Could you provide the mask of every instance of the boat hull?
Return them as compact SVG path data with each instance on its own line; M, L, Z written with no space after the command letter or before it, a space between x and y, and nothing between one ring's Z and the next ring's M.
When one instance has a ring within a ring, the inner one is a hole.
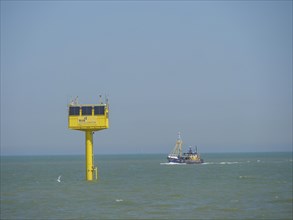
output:
M175 163L185 163L182 159L178 158L171 158L167 157L168 162Z
M168 162L174 163L178 163L193 164L200 164L204 163L203 159L200 159L194 160L182 157L180 158L181 157L174 158L176 157L170 157L168 156L167 158Z

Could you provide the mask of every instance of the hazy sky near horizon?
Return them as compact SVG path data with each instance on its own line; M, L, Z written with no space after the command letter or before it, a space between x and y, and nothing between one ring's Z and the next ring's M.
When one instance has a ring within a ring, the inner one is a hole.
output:
M174 147L178 130L182 135L184 146L198 145L200 152L285 151L292 151L292 1L139 1L60 1L1 1L1 155L44 154L85 154L85 136L83 132L68 130L67 125L67 104L77 95L81 104L97 103L99 94L108 94L110 105L110 128L94 134L94 150L95 154L114 153L168 153Z

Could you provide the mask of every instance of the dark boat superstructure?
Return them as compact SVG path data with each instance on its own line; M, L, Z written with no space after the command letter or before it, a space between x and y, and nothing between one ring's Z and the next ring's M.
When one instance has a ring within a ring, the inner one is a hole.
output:
M182 155L182 146L183 142L181 138L180 133L178 133L178 137L176 143L176 144L173 150L168 156L167 158L169 162L176 163L196 164L200 164L204 162L203 160L197 152L197 146L196 149L193 153L191 146L190 148L189 146L189 150L187 153L183 153Z

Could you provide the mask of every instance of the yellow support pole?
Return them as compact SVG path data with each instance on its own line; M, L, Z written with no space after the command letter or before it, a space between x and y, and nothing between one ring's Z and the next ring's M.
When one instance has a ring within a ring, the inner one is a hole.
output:
M93 179L94 168L93 151L93 132L91 130L87 130L85 131L86 135L86 180L88 181L92 181Z

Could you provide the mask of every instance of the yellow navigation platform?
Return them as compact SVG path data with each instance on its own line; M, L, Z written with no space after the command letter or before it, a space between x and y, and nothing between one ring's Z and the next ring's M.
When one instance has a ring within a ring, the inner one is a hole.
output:
M94 131L97 131L109 128L109 107L107 99L105 105L101 100L99 104L83 104L85 105L78 104L77 98L69 104L68 113L68 128L75 130L85 131L86 147L86 180L90 181L94 179L94 173L97 180L98 174L97 167L94 166L93 141L93 135Z
M109 127L108 112L108 108L107 104L97 104L95 105L71 105L69 106L69 110L68 125L69 129L80 130L84 131L89 130L96 131L106 129Z

